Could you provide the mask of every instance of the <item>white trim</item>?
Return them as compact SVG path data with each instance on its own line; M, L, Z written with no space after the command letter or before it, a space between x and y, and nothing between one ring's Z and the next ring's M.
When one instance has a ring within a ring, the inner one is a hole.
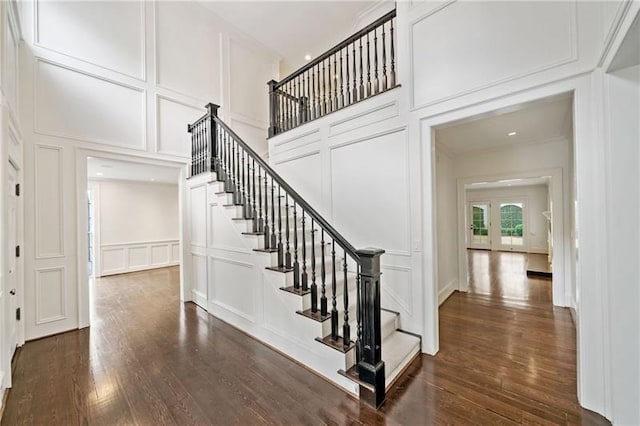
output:
M458 279L456 278L451 279L446 285L439 290L438 295L438 306L440 306L452 295L454 291L458 290Z

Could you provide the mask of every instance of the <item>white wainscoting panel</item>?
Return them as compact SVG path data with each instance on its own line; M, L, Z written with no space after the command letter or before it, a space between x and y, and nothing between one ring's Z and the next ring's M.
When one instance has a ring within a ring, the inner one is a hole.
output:
M255 322L255 303L254 296L258 290L255 288L256 282L256 276L253 264L237 260L214 256L209 256L209 294L210 302L226 309L252 322Z
M383 275L381 279L381 303L385 308L398 311L404 314L413 315L413 307L414 303L411 284L412 279L411 274L411 268L393 265L382 264L381 268Z
M117 244L102 244L100 250L100 259L101 271L99 271L99 276L106 276L110 275L165 267L179 265L179 241L175 240L168 240L164 241L158 241L136 242Z
M207 293L208 289L207 276L208 278L207 269L207 256L195 253L191 253L192 263L192 281L191 285L193 302L197 304L204 309L207 309Z
M5 29L3 36L4 40L4 66L2 70L2 89L13 112L17 115L18 107L18 67L19 59L18 54L19 50L20 36L17 29L17 25L12 14L8 12L3 15L7 18L4 23ZM7 3L7 8L11 7Z
M171 244L155 244L150 246L151 258L151 265L155 267L160 267L168 265L170 262L170 258Z
M230 37L229 42L229 86L231 102L230 109L233 113L244 115L267 121L269 116L268 107L269 98L265 89L266 82L270 80L273 74L273 61L263 54ZM255 78L263 75L263 79Z
M217 204L209 204L209 217L210 222L208 229L209 231L208 246L216 249L239 252L251 253L251 249L239 233L239 228L234 226L230 218L225 211L225 207Z
M35 192L37 196L35 204L35 232L36 255L38 259L64 256L64 226L63 203L63 148L54 146L36 145L35 150Z
M348 144L331 148L331 186L333 218L335 226L357 247L371 246L384 248L390 254L410 255L410 224L409 185L407 133L405 129L375 136Z
M43 60L36 60L35 102L35 127L37 133L140 150L146 149L145 130L145 90L131 87Z
M312 151L312 152L280 161L276 163L278 173L282 176L289 185L296 191L313 207L322 213L322 171L321 155L319 151Z
M367 110L360 114L335 121L329 125L330 135L333 136L349 131L355 130L390 118L397 117L399 112L397 99L372 109Z
M429 13L412 23L410 34L412 48L413 106L424 106L548 69L577 59L576 8L575 2L479 2L457 1Z
M268 152L267 140L268 131L268 127L259 125L253 120L241 119L234 115L229 121L230 126L255 152L264 157Z
M201 5L194 2L154 2L156 13L156 81L160 86L197 99L214 102L220 99L220 32L212 23L212 14ZM188 70L188 78L185 78L185 70Z
M206 247L206 216L207 188L204 184L196 187L190 188L190 201L191 205L189 210L190 214L190 240L192 246L201 247Z
M190 135L187 131L186 123L193 123L206 112L204 109L191 106L164 96L158 95L156 98L157 120L157 133L156 138L157 142L156 151L163 154L172 155L181 157L190 158L191 152L191 140Z
M144 2L119 1L102 3L98 9L93 2L74 1L70 2L46 1L36 0L35 4L36 12L36 43L41 46L72 57L124 74L140 79L144 79L144 48L145 44L144 35L145 31ZM105 41L109 41L104 46L109 48L95 48Z
M54 267L50 268L41 268L35 270L35 294L36 316L36 324L38 325L66 319L66 305L65 301L66 295L66 289L65 272L64 267Z

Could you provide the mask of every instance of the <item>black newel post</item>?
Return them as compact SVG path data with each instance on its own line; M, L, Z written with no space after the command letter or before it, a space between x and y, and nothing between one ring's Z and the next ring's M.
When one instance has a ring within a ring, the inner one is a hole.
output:
M209 118L209 139L208 143L209 145L210 159L209 159L211 172L218 172L220 169L220 164L218 156L218 145L217 138L216 123L214 117L217 117L219 107L220 106L212 103L208 103L206 107Z
M269 107L270 115L270 125L268 131L268 136L271 137L275 136L278 132L277 121L277 99L276 86L277 82L274 80L272 80L267 83L269 87L269 100L270 109Z
M373 393L362 385L360 389L360 397L369 404L376 407L381 406L385 398L385 365L381 358L381 324L380 289L380 257L384 252L384 250L372 248L357 250L361 263L361 299L358 304L362 313L361 317L363 321L362 329L361 355L358 365L358 372L360 380L372 385L374 389Z

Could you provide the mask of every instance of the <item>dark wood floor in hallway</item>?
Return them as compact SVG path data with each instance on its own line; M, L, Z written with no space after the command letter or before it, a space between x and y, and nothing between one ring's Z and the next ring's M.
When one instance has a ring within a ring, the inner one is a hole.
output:
M441 350L436 357L423 355L410 369L379 412L363 406L330 384L294 362L213 317L191 303L183 305L178 300L178 268L170 268L100 279L95 284L92 327L26 343L20 352L15 366L14 387L10 392L2 423L8 425L138 424L143 425L178 424L285 424L289 425L350 424L424 425L429 424L603 424L604 419L579 407L575 394L575 334L568 310L553 308L548 301L494 297L490 295L454 293L440 309ZM489 255L488 269L474 267L485 260L471 256L472 269L489 284L506 277L500 271L508 257ZM532 283L540 289L550 283Z

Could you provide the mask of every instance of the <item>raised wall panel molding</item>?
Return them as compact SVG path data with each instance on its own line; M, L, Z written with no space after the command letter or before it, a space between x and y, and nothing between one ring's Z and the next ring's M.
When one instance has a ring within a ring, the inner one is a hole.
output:
M412 316L413 314L413 302L412 279L412 272L411 268L397 265L381 264L381 270L388 272L383 276L381 288L384 294L388 295L397 305L400 308L408 314ZM403 280L398 277L398 273L403 274L407 278ZM402 289L405 294L400 294ZM396 276L394 277L394 272Z
M176 247L179 249L179 240L170 240L136 241L137 242L101 244L100 249L100 263L101 267L100 276L132 272L179 265L179 250L176 257Z
M41 0L35 0L34 3L33 25L34 35L34 46L62 55L78 60L91 65L129 77L142 81L146 81L146 23L145 2L138 2L138 6L140 10L140 26L138 43L140 47L140 56L136 58L139 62L139 69L137 73L128 72L125 70L102 63L96 62L96 60L66 51L59 48L52 47L47 45L46 41L41 40L40 28L41 20L41 15L40 6ZM100 46L94 46L91 52L101 52Z
M35 65L34 112L34 132L42 135L107 145L141 151L147 150L145 89L139 88L80 70L36 56ZM45 85L49 93L43 93L42 81L43 67L50 67L50 72L59 73L55 78L59 85L62 80L75 78L75 81L67 80L67 87L63 90L52 84ZM93 100L96 104L92 105L81 102L68 93L69 83L82 92L87 100ZM116 129L134 129L137 128L139 133L129 135L122 133L101 136L96 133L112 132ZM53 127L70 123L68 117L76 119L71 123L77 128L65 129ZM123 98L110 105L104 103L115 98ZM71 111L61 111L62 106L76 108ZM131 102L139 104L139 110L130 107ZM132 118L137 118L137 122L124 126ZM114 88L124 89L116 96ZM50 123L42 124L44 115ZM94 84L94 88L84 87ZM102 90L103 94L95 93ZM78 105L73 105L74 100Z
M319 128L315 128L291 138L280 141L273 144L273 156L280 155L287 152L312 144L321 142L321 136Z
M164 95L156 94L155 101L155 114L156 118L155 135L155 150L157 153L187 158L190 158L191 141L187 131L185 123L189 123L194 122L206 112L203 108L195 105L180 101ZM192 114L184 114L183 118L173 110L173 114L163 117L161 110L162 108L162 102L173 104L183 108L191 110ZM173 118L179 125L176 129L166 128L163 120ZM168 132L168 148L163 148L163 129ZM174 142L170 142L175 139L179 144L182 143L184 147L184 152L180 152ZM181 133L184 134L182 139L176 136Z
M64 202L63 169L63 151L61 147L38 144L35 147L35 246L36 260L65 257L64 237L65 233L63 206Z
M209 303L213 304L242 317L250 322L255 323L255 309L254 296L256 292L254 288L255 275L254 264L232 258L209 255L208 259L209 276L208 274L209 287Z
M36 325L40 325L53 322L67 319L66 308L66 290L65 269L62 265L58 267L44 268L39 268L35 269L35 318ZM49 275L49 279L45 278Z
M353 131L390 118L397 117L399 114L398 100L394 100L383 105L377 105L372 108L355 115L347 117L329 124L329 137L335 136L346 132Z
M548 3L548 5L568 5L568 21L560 24L561 29L569 28L568 40L562 40L556 39L554 45L558 46L563 42L569 45L567 50L556 56L529 61L536 65L521 64L521 69L514 69L502 77L490 78L476 84L471 84L468 88L441 95L418 95L419 86L415 77L420 76L420 81L429 81L428 67L423 70L417 67L416 60L416 32L420 26L438 32L438 28L433 21L458 8L467 7L474 7L474 2L450 2L439 8L433 9L409 23L409 73L414 89L410 94L410 104L412 110L423 108L523 78L557 67L578 61L577 13L576 0L571 2L555 3ZM452 67L456 69L467 70L475 75L486 75L487 71L480 71L471 66L463 67L453 63ZM538 26L539 31L544 30L548 34L551 30L548 21L545 26ZM455 81L462 82L471 79L461 75ZM527 16L526 19L530 22L538 22L536 17ZM547 49L538 49L537 54L548 54ZM511 14L508 22L512 25L516 17ZM517 5L526 5L526 3L513 2L510 6ZM492 64L491 58L485 58L485 63ZM420 47L423 51L426 45L422 43ZM510 59L516 55L509 55ZM537 38L534 34L530 37ZM485 45L491 45L488 41ZM429 38L429 35L422 38ZM448 46L453 42L449 41ZM502 66L501 71L506 67ZM435 59L431 58L431 63Z

